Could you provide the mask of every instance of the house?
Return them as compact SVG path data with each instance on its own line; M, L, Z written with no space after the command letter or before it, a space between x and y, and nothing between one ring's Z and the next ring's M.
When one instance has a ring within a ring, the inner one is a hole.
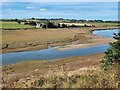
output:
M42 24L40 23L36 23L36 28L41 28L42 26Z

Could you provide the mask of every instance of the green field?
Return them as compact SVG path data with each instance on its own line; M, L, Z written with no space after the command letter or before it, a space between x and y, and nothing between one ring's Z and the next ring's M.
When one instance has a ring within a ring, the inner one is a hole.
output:
M19 24L16 22L7 22L3 21L5 22L0 22L0 24L1 24L3 29L19 29L30 28L34 28L34 26L26 25L25 26L23 22L20 24Z
M35 28L35 26L26 25L25 26L23 21L21 24L16 23L18 22L14 22L2 21L4 22L0 22L0 24L2 27L2 29L18 29L31 28ZM75 24L87 24L97 26L116 26L119 24L117 23L111 23L97 22L85 22L81 23L72 23ZM54 23L61 23L64 21L53 20Z
M118 26L118 23L110 23L98 22L87 22L87 24L89 24L97 26Z

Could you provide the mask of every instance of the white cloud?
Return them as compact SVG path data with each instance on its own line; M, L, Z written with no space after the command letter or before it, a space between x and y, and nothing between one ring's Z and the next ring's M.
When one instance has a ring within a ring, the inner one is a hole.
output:
M35 7L27 6L29 7L25 7L28 9L35 9Z
M8 2L8 0L0 0L0 2Z
M42 8L41 7L40 11L46 11L48 9Z

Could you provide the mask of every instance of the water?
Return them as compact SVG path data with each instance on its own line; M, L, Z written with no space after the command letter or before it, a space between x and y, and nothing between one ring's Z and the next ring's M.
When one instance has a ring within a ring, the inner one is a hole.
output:
M118 33L118 29L114 29L112 30L105 30L93 31L92 33L97 35L107 37L112 38L114 35L114 33Z
M4 54L1 54L0 56L2 56L2 65L14 63L20 62L26 60L48 60L67 57L77 56L81 56L85 55L98 53L101 52L105 52L109 46L107 43L106 45L94 46L89 47L85 48L74 49L70 50L57 50L58 47L54 47L46 49L34 51L17 52L16 52ZM113 33L118 32L118 29L113 29L115 30L107 30L93 31L93 35L94 34L107 37L113 37Z

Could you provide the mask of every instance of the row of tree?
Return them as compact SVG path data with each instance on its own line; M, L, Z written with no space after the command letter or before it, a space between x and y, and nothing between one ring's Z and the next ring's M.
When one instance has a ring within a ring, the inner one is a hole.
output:
M91 27L89 26L86 24L85 24L82 26L78 26L73 24L68 26L67 24L61 23L56 23L48 21L49 22L40 23L33 21L29 21L31 22L25 22L24 25L26 25L37 26L37 23L39 25L38 28L63 28L76 27ZM92 25L92 27L96 27L94 26Z
M113 23L118 23L119 22L120 24L120 21L117 20L113 21L107 20L109 21L99 20L91 20L79 19L81 20L73 19L65 19L61 18L51 19L44 19L34 18L24 19L20 19L14 18L16 19L0 19L0 21L18 21L18 20L22 22L25 22L30 20L30 21L34 20L43 21L54 21L52 20L56 21L54 20L59 20L63 22L69 22L73 23L80 22L97 22L110 23L108 22Z

